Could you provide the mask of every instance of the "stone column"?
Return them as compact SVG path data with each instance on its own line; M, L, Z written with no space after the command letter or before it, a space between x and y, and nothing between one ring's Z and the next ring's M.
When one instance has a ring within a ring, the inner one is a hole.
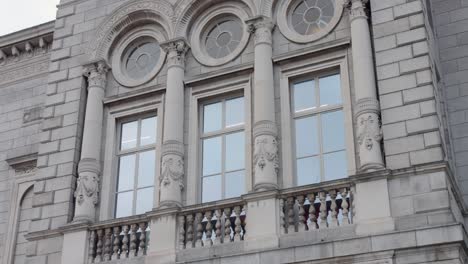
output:
M99 197L99 178L101 173L100 162L101 139L103 115L103 101L106 83L106 75L108 68L105 62L101 61L85 66L84 70L84 74L87 78L88 82L88 91L82 143L81 156L78 166L78 172L79 176L77 182L77 187L74 194L76 199L75 208L74 222L95 222L95 206L97 205Z
M373 57L373 50L371 44L371 39L367 16L365 12L365 6L368 0L346 0L350 7L350 13L351 33L354 81L355 93L357 102L355 116L357 122L360 165L359 171L373 171L383 169L384 165L382 156L381 145L382 135L379 116L380 116L380 107L378 102Z
M184 39L179 38L162 43L161 46L168 54L168 61L167 80L165 100L164 123L162 153L162 161L160 183L160 207L182 206L182 191L184 187L184 155L183 134L184 112L184 85L185 55L189 47Z
M246 21L250 33L254 34L255 53L254 76L254 85L253 92L254 102L253 107L254 125L253 130L254 144L254 190L261 190L278 189L277 178L279 167L277 137L277 126L275 120L274 82L273 77L272 48L272 32L274 25L269 18L262 16L258 16Z

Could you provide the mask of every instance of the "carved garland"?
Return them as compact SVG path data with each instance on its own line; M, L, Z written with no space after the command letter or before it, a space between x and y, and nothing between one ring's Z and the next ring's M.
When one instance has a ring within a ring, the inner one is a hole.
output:
M360 128L360 132L358 136L358 143L362 146L364 143L367 150L372 150L373 146L373 141L380 142L382 139L382 130L380 126L380 123L378 119L375 114L368 114L370 115L365 115L360 117L360 122L359 120Z
M163 158L162 167L162 173L160 179L160 186L167 186L174 182L179 184L180 189L183 190L184 188L183 180L184 172L184 162L182 157L177 155L170 155L172 156L167 156Z
M271 162L277 175L279 171L279 167L278 150L277 141L275 137L268 135L259 136L256 140L255 145L254 162L255 166L257 166L262 170L263 170L267 162Z

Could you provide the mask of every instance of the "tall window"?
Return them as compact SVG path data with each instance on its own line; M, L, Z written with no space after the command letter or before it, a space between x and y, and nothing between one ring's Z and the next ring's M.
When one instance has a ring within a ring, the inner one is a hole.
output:
M153 197L156 167L155 148L156 144L157 122L157 116L150 116L129 122L121 123L120 136L120 141L118 155L118 179L116 195L116 205L115 216L116 218L145 213L153 208Z
M340 74L332 74L299 80L292 84L292 112L294 120L295 138L296 176L297 185L302 185L315 183L342 178L347 176L347 165L345 145L344 118L341 91Z
M206 202L235 197L245 193L245 142L244 121L245 117L243 97L237 97L206 104L202 106L202 128L201 134L202 156L202 180L202 202Z

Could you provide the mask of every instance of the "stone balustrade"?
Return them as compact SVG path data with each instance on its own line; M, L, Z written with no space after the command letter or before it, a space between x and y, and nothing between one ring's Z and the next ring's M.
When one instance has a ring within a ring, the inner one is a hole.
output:
M236 202L208 204L186 208L178 216L178 233L179 249L198 248L241 241L245 239L246 235L246 217L245 202L241 201Z
M327 187L320 186L307 189L303 187L286 190L282 192L280 200L280 221L282 234L289 234L297 232L306 232L319 229L334 228L351 224L354 213L352 205L353 197L353 193L349 185L339 186L333 186Z
M136 218L134 217L127 219L116 219L107 223L103 223L90 227L88 255L88 263L94 263L105 262L114 260L131 258L146 255L146 251L148 247L150 230L148 218L140 216Z

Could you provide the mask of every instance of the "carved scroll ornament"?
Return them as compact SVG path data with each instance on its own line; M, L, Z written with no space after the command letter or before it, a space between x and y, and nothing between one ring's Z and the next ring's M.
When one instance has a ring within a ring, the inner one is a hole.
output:
M358 143L362 146L364 143L367 150L372 150L374 141L380 142L382 138L382 130L380 126L380 123L376 115L372 114L367 114L369 115L364 115L360 117L359 125L360 129L359 128Z
M184 189L183 179L184 173L184 163L183 158L177 155L171 155L163 157L162 170L162 174L160 178L160 182L161 186L167 186L171 184L178 184L181 190Z

